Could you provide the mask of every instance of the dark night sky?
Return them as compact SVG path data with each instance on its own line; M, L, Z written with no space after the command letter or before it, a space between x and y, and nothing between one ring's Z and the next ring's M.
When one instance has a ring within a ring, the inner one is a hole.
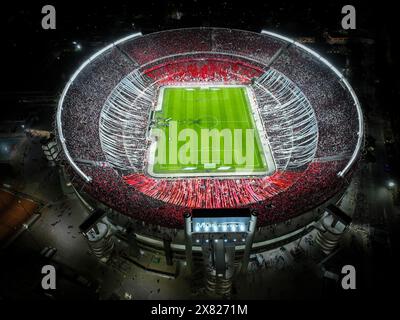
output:
M291 36L305 35L324 30L337 30L341 19L340 10L344 2L328 5L321 2L309 2L265 1L246 6L237 2L198 1L148 1L140 2L134 1L118 4L114 1L103 4L97 1L82 6L82 2L74 1L61 1L27 3L23 4L19 3L2 12L1 27L4 54L2 71L7 70L7 81L4 88L12 90L18 87L25 90L34 89L54 89L59 83L64 72L70 73L69 66L81 60L93 50L93 42L99 41L98 46L138 29L144 32L148 32L164 29L192 26L220 26L259 31L263 28L276 29ZM40 24L42 16L41 6L48 3L55 5L57 12L57 30L43 30ZM374 33L376 28L368 24L371 19L371 9L359 7L358 22L359 29ZM65 52L74 40L81 42L84 48L79 54ZM183 16L180 20L173 18L176 11L182 12ZM60 60L55 59L60 55Z
M2 8L0 24L2 42L2 56L0 67L2 74L2 85L0 89L0 105L3 115L14 108L14 100L19 98L20 92L33 91L43 91L48 94L57 96L78 64L100 47L137 29L145 33L165 29L195 26L217 26L259 31L263 28L275 30L293 37L312 35L320 37L324 31L335 32L340 31L341 9L348 1L338 1L327 3L320 1L263 1L257 2L199 1L151 1L101 2L97 1L85 2L75 1L60 1L16 2ZM373 5L362 1L351 2L357 8L357 30L350 32L351 36L373 38L379 45L376 64L379 69L377 76L381 77L382 95L387 102L397 100L400 85L397 77L398 55L397 40L398 20L393 9L382 4ZM57 30L43 30L41 26L41 9L44 4L53 4L57 11ZM80 52L74 52L72 41L77 41L84 47ZM177 11L182 13L181 19L174 18ZM389 108L394 108L392 103L384 103Z

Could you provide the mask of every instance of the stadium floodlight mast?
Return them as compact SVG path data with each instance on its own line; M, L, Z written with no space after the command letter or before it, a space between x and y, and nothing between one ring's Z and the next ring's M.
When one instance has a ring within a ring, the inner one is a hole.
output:
M357 110L359 126L358 133L358 138L356 146L351 158L344 168L338 173L338 176L343 177L350 169L356 160L359 154L363 141L364 129L364 125L363 116L360 103L353 89L349 83L337 68L336 68L328 61L320 55L315 51L294 40L282 35L266 30L262 30L261 33L286 41L306 51L311 54L322 62L330 68L339 78L349 91L354 101Z

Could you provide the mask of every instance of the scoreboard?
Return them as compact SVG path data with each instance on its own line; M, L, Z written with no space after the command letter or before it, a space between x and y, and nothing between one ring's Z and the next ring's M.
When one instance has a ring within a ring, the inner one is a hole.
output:
M250 219L251 214L249 209L192 209L192 233L246 233L249 231Z

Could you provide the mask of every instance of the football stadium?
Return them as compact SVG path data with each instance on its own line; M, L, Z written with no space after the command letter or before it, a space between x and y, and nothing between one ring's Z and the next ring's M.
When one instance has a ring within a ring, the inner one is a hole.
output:
M230 295L233 277L240 268L245 273L251 255L278 247L307 235L319 223L323 231L318 234L317 241L326 254L334 249L352 219L336 206L349 184L363 145L364 127L360 104L351 86L342 74L323 57L300 42L266 30L259 33L224 28L188 28L146 34L136 33L115 41L88 58L71 77L59 100L55 122L57 141L61 151L64 176L91 214L81 226L81 230L100 259L106 259L113 247L110 234L119 233L141 250L157 250L165 253L168 267L182 260L188 274L194 274L206 264L205 275L208 291L223 295Z
M396 11L384 6L370 6L364 2L264 1L250 4L225 1L130 1L74 4L55 0L49 4L13 2L2 13L3 44L0 133L0 301L130 300L129 308L145 317L225 314L255 316L262 314L271 300L323 300L320 306L333 305L339 313L343 308L340 302L393 297L392 292L399 287L400 211L400 115L397 103L400 99L400 67ZM270 308L281 315L287 308Z
M146 223L177 229L183 228L184 214L195 208L233 208L246 207L257 212L260 227L298 217L306 212L324 204L345 189L358 158L363 139L363 120L360 105L351 87L343 76L324 58L300 43L267 31L257 33L227 29L212 29L203 28L165 31L146 35L135 34L114 42L91 57L79 68L67 84L60 100L56 118L58 139L64 155L67 174L72 177L78 189L116 212ZM245 138L245 129L252 129L254 139L237 139L229 145L222 133L224 129L232 139L235 128ZM250 165L235 163L235 155L246 154L246 144L239 140L248 141L253 150L247 150L254 163ZM199 139L201 129L216 129L217 138L189 143ZM197 138L192 140L189 133L179 141L169 144L175 130L180 135L186 129L192 129ZM180 151L186 159L178 159Z

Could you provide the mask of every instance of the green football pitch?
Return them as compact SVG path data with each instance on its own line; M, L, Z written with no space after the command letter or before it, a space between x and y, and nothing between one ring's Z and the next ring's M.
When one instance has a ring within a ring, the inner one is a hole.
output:
M232 175L232 173L239 175L266 174L269 170L262 143L255 122L246 88L242 86L232 87L213 86L209 87L164 87L160 92L158 109L153 116L153 134L155 129L159 131L153 151L155 160L152 164L149 173L155 176L195 176Z

